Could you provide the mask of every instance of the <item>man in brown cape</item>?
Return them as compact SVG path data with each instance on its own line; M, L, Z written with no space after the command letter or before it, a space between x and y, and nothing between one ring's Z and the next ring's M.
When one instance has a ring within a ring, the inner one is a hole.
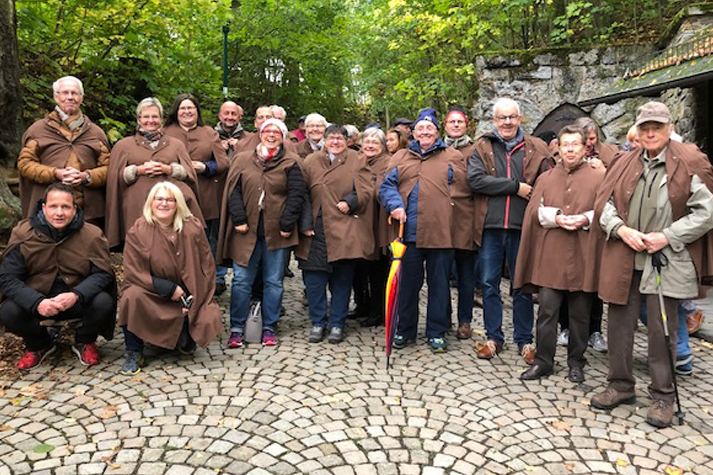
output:
M3 300L0 309L0 319L8 331L24 338L27 351L18 363L19 370L27 370L39 364L56 349L54 341L41 321L47 319L57 320L82 319L82 325L77 329L75 343L72 348L83 365L96 365L100 358L95 342L100 332L107 340L113 337L116 307L115 281L107 241L99 228L84 221L81 209L77 208L74 188L64 184L54 183L47 188L44 198L38 202L32 217L19 222L13 230L0 267L0 290Z
M47 185L56 182L61 182L74 188L77 195L77 203L83 210L85 219L101 224L105 209L104 190L107 178L109 159L109 145L105 133L82 113L81 109L84 93L82 82L74 76L67 76L59 79L53 84L54 98L57 105L54 110L28 128L22 138L23 147L19 155L17 164L20 177L20 194L23 218L30 217L38 200L42 198Z
M558 137L560 162L538 179L525 215L515 278L514 287L533 292L539 292L539 308L537 322L537 348L534 364L520 376L524 380L533 380L552 374L556 347L558 318L561 305L566 302L570 309L570 333L568 345L569 380L576 383L584 381L583 368L586 362L584 355L587 345L591 304L593 294L584 292L584 279L587 265L593 265L585 261L590 239L589 227L594 217L594 203L597 190L603 179L605 171L603 167L591 168L585 160L584 132L575 126L565 126L560 132Z
M620 156L608 169L597 197L596 211L607 241L601 243L600 266L589 274L585 286L598 286L599 296L609 304L609 383L606 390L592 397L591 406L600 409L610 409L635 401L635 383L632 364L633 341L642 302L646 304L648 319L648 356L651 379L649 390L653 401L646 418L647 422L656 427L669 427L673 416L674 377L665 342L663 324L657 291L663 292L666 315L676 316L679 300L696 298L700 280L713 275L711 228L713 224L713 171L706 157L695 146L682 144L670 140L670 111L661 102L650 102L639 108L635 122L642 148ZM661 269L660 285L651 259L656 252L662 253L669 263ZM667 318L674 362L678 318Z

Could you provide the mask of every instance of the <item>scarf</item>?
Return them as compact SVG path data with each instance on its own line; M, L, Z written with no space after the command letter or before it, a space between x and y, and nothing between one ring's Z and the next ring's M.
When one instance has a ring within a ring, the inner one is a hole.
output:
M322 149L324 145L324 137L318 142L314 142L313 140L308 137L307 139L313 151L318 151Z
M275 150L268 150L264 145L260 144L256 148L256 153L259 160L263 168L268 168L274 158L281 156L282 146Z
M456 138L447 137L449 136L444 137L444 142L447 146L452 147L458 149L469 145L473 142L471 138L467 135L463 135L463 136Z
M57 107L56 105L55 110L63 123L73 132L79 129L84 123L84 115L80 112L75 115L70 115L61 110L58 105Z
M162 138L165 134L164 130L162 127L154 131L144 131L141 126L137 126L137 132L145 138L148 142L152 143L156 142Z
M524 131L522 127L518 127L518 131L514 139L508 141L503 138L502 137L497 129L494 130L493 135L502 143L503 143L508 153L516 146L524 140Z
M231 130L224 128L222 122L218 122L214 129L218 132L219 136L224 139L231 138L239 138L243 131L244 130L240 122Z

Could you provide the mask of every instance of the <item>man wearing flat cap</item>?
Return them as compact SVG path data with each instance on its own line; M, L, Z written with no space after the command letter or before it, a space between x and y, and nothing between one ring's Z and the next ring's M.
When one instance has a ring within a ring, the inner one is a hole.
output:
M411 135L412 132L411 127L412 123L409 119L405 118L398 118L394 123L393 127L401 133L405 137L413 138Z
M666 314L672 317L667 319L674 362L676 358L677 310L680 300L697 298L700 280L713 275L713 265L706 251L713 243L710 231L713 225L713 171L707 158L695 145L678 143L671 140L671 116L666 104L651 101L638 108L635 126L642 147L619 157L608 169L595 203L596 218L607 239L601 239L599 266L587 279L586 285L597 287L600 298L609 304L609 368L607 389L591 398L591 406L600 409L612 409L620 405L633 403L636 398L632 356L634 336L641 305L645 303L648 316L648 359L651 382L649 389L652 400L646 419L649 424L660 428L670 426L673 415L674 391L673 374L666 345L657 285L661 286ZM656 252L664 255L667 264L661 268L660 285L651 259Z

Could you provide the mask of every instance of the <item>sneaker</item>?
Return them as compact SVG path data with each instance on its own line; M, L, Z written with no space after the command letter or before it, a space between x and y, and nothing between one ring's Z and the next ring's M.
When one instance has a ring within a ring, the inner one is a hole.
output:
M699 310L686 317L686 321L688 332L689 334L693 334L700 330L704 320L704 314Z
M676 374L686 376L691 375L693 370L693 354L687 355L681 355L677 356L675 367Z
M493 358L503 350L503 345L499 344L494 340L487 340L485 343L481 342L477 342L475 346L477 357L480 359L485 359L489 360Z
M456 339L470 339L472 335L472 331L470 322L463 322L458 324L458 328L456 334Z
M411 339L407 339L404 335L398 334L394 336L393 343L393 347L400 350L404 348L410 344L414 342L415 341Z
M137 374L141 371L141 367L144 365L144 357L140 352L136 351L127 351L125 357L125 361L120 370L120 374L124 375L133 376Z
M313 326L309 334L309 342L312 343L317 343L322 341L324 337L325 330L323 326Z
M657 399L652 402L647 414L646 422L651 425L658 428L665 428L670 426L673 418L673 402Z
M36 351L27 351L23 356L17 363L17 368L20 370L28 370L40 364L47 356L51 354L56 350L56 346L54 344L48 348L44 350Z
M428 338L428 343L433 353L446 353L446 342L444 338L438 337Z
M227 345L228 348L241 348L245 346L243 332L231 332Z
M536 354L535 345L530 343L522 346L520 352L525 362L529 365L534 364Z
M607 344L603 336L600 332L595 332L590 335L588 345L598 352L607 352L608 350Z
M98 364L100 361L100 356L97 347L95 343L91 343L83 344L77 343L72 346L72 350L78 357L80 363L86 366L92 366Z
M263 330L262 341L262 345L265 346L275 346L279 343L277 339L274 331L269 329L265 329Z
M558 336L557 341L557 345L560 346L568 346L569 338L569 330L567 329L563 329Z
M328 337L328 342L331 344L335 344L339 343L343 340L344 336L343 328L333 327L330 330Z

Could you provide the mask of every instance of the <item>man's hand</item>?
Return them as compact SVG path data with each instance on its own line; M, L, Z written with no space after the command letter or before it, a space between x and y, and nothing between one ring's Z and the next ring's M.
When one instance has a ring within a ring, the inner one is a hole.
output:
M644 241L644 234L634 229L627 226L622 226L617 230L617 234L620 239L626 243L629 247L638 252L643 252L646 248Z
M238 144L238 139L232 137L227 140L229 146L234 147Z
M41 316L46 317L51 317L57 315L61 310L56 302L52 299L46 298L39 303L37 307L37 311Z
M280 231L280 234L282 238L289 238L291 236L292 232L288 232Z
M72 292L65 292L57 295L50 300L54 301L59 311L65 311L71 308L77 303L79 299L78 295Z
M591 168L596 169L601 168L604 166L602 161L600 159L596 158L593 158L589 160L589 164Z
M526 183L522 182L519 183L519 188L517 194L519 196L525 199L529 200L532 190L532 186Z
M234 229L238 232L242 234L246 234L248 232L249 228L247 223L237 226L235 226Z
M669 243L667 238L664 233L660 232L651 232L653 233L644 234L642 239L644 243L646 250L650 255L666 247Z
M403 222L407 221L406 220L406 213L404 209L402 208L395 208L390 214L391 218L398 221Z
M82 183L83 173L76 169L72 167L68 167L60 169L59 168L55 170L55 177L59 180L64 184L71 186L76 186Z
M577 229L573 222L573 216L564 215L560 214L555 217L555 222L559 227L564 229L568 231L576 231Z
M226 151L228 151L230 147L230 144L228 140L220 140L222 148Z
M341 201L337 203L337 207L340 212L344 214L348 214L349 212L349 207L348 203L344 201Z
M177 285L171 297L171 301L176 301L180 300L181 297L185 295L185 292L180 285Z
M311 230L306 230L302 232L303 235L309 237L313 237L315 234L314 230L310 229Z
M201 161L192 161L192 164L194 169L198 174L203 173L206 169L207 167L205 163Z

